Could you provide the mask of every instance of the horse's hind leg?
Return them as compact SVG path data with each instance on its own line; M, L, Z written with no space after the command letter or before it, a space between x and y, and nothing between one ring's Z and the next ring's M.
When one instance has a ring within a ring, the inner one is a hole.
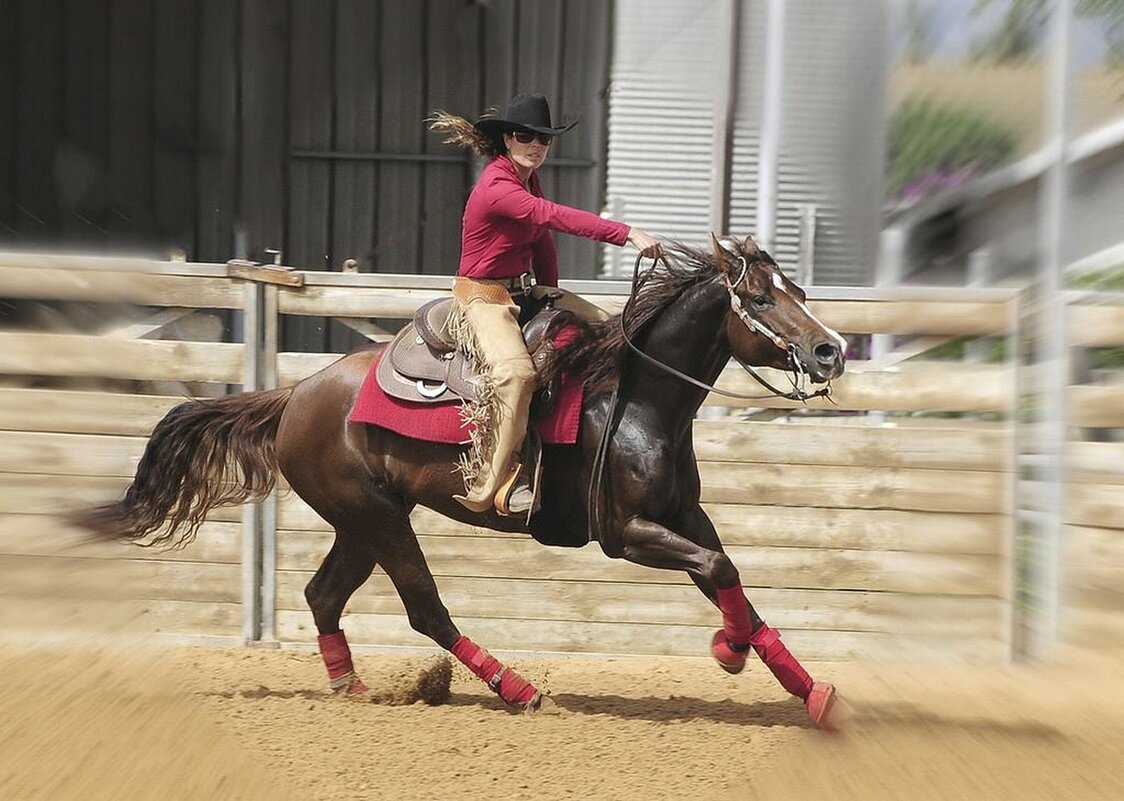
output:
M367 693L368 689L355 673L347 640L339 625L343 609L351 595L369 578L376 564L375 543L369 532L361 532L337 527L335 543L305 589L306 600L312 612L319 635L318 644L327 669L331 687L336 693L355 694Z
M472 672L483 681L511 707L526 710L538 709L542 696L536 687L459 632L440 598L436 584L408 519L404 515L401 535L384 543L386 547L379 553L379 561L395 586L404 604L411 627L449 651Z

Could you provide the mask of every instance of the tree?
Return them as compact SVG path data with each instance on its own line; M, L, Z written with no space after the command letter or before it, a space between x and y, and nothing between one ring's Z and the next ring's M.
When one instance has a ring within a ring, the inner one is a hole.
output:
M977 58L1002 63L1022 61L1030 57L1041 41L1054 4L1054 0L977 0L972 13L977 15L1001 2L1006 5L1006 13L992 36L977 44L972 52ZM1081 17L1096 20L1101 24L1108 48L1107 61L1114 66L1124 65L1124 0L1079 0L1076 5L1076 14Z

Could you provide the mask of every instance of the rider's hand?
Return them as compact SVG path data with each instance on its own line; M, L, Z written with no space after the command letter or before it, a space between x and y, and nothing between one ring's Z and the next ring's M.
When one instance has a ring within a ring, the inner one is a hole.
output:
M654 258L663 256L663 249L659 240L646 232L636 227L631 227L628 237L628 242L638 249L645 258Z

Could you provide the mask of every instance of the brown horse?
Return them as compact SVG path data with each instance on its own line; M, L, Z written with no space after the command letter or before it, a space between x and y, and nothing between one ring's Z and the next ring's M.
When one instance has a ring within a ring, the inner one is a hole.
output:
M775 367L822 384L843 373L843 339L808 312L804 294L751 239L723 246L714 240L714 255L680 246L664 262L639 276L623 315L593 326L556 356L554 368L581 375L587 389L577 445L544 447L542 509L530 520L529 533L544 544L579 546L596 537L605 555L656 568L684 571L722 613L723 627L714 636L711 652L725 670L740 672L751 646L789 692L803 699L814 722L830 729L835 689L812 680L745 598L739 576L700 503L700 480L692 443L692 422L709 389L732 355L745 365ZM333 689L348 693L367 692L354 671L339 619L350 596L381 565L399 593L412 627L450 651L513 707L534 710L542 700L537 689L461 634L446 610L411 525L410 512L417 503L468 524L510 531L528 531L525 520L468 511L451 497L464 489L455 466L464 448L410 439L377 426L348 422L359 388L379 351L375 348L350 354L293 387L185 403L170 411L154 429L132 484L121 501L89 511L78 521L99 536L168 544L189 543L206 513L214 507L260 499L272 490L278 468L295 491L335 529L335 543L305 590Z

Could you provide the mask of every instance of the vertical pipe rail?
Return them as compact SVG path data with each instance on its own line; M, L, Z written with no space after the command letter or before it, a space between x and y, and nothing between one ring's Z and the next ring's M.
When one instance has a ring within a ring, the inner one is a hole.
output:
M260 546L260 585L259 608L260 617L259 640L272 643L276 641L276 574L277 489L259 504ZM278 286L263 283L260 287L262 302L259 348L261 388L265 390L276 389L278 384L277 361L279 320L278 305Z
M1065 262L1064 232L1067 218L1067 177L1069 128L1070 64L1073 0L1054 0L1051 12L1051 53L1046 89L1049 126L1048 137L1051 162L1043 178L1040 200L1041 215L1036 326L1037 341L1036 360L1042 381L1040 394L1039 447L1044 488L1043 507L1038 532L1037 578L1041 617L1037 630L1037 651L1042 652L1058 643L1060 635L1064 517L1064 473L1066 394L1069 379L1067 367L1067 334L1062 295L1062 272Z
M726 231L728 212L734 117L736 106L738 63L738 43L740 24L740 0L724 0L722 11L722 20L719 30L725 30L729 33L724 37L718 37L722 52L719 59L720 79L716 82L714 103L715 113L715 126L714 149L712 160L709 220L710 230L719 236Z
M242 507L241 614L243 643L249 644L260 640L262 615L261 598L262 553L261 544L261 507L257 504L247 504ZM260 369L262 358L261 346L262 292L260 285L247 280L244 284L244 307L242 333L243 347L243 391L252 391L260 389Z
M774 250L776 230L780 142L783 130L783 108L785 5L784 0L768 0L765 43L766 57L757 192L757 216L755 237L761 246L769 250Z

